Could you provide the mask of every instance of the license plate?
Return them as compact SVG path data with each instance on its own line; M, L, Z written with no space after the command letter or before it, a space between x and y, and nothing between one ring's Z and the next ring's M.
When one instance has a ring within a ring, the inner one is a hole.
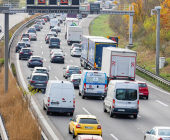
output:
M125 109L118 109L118 111L125 111Z
M42 86L44 84L35 84L38 86Z
M61 57L57 57L55 58L59 58Z
M75 73L77 72L73 72L71 73Z
M85 127L85 129L93 129L93 127Z
M87 91L93 91L93 89L87 89Z
M138 94L143 95L143 93L140 93Z
M29 53L25 53L23 54L27 54Z

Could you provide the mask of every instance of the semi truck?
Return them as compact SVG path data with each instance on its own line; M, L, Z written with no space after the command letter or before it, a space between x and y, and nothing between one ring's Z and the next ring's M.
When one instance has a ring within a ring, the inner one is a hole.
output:
M101 71L105 72L107 76L107 81L114 80L114 79L119 80L135 80L136 64L137 53L136 52L131 50L119 48L107 47L105 48L103 48L102 59Z
M79 26L79 20L76 18L78 17L74 18L66 18L65 25L65 39L67 39L67 30L69 26Z
M89 36L85 36L83 37L82 48L82 54L80 60L81 66L83 66L85 70L86 69L88 68L89 69L96 70L94 69L101 70L102 56L102 51L104 47L117 47L117 42L111 40L103 37Z
M72 43L81 43L82 42L83 28L80 26L68 26L67 33L67 43L68 45L72 45Z

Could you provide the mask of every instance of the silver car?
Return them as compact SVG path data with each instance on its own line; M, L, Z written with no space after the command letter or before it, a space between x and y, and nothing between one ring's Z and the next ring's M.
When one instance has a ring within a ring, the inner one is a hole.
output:
M42 73L47 74L49 80L49 69L48 71L46 67L34 67L34 69L31 69L32 73Z
M52 54L56 52L64 52L60 49L54 49L50 50L50 58Z
M37 38L37 35L34 33L29 33L30 37L30 40L35 40L36 42Z
M68 78L68 82L69 80L72 84L73 82L73 86L76 88L78 88L81 81L81 74L73 74L69 77L71 78Z
M41 30L43 27L43 26L41 22L37 22L36 24L40 26Z
M26 47L31 47L31 42L29 38L22 38L21 42L26 42L24 43L28 46Z
M72 75L73 74L81 74L81 69L77 66L71 65L66 66L68 67L63 67L63 77L65 77L65 79L66 79Z
M56 31L61 32L61 28L57 26L56 26L52 29L56 29Z

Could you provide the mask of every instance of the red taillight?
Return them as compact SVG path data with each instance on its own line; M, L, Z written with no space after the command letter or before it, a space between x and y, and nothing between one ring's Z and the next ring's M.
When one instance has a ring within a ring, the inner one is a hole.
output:
M114 108L115 102L115 100L113 98L112 108Z
M97 129L101 129L101 125L99 125L98 124Z
M73 100L73 107L75 107L75 97Z
M30 83L34 83L36 82L31 80Z
M55 58L55 56L52 57Z
M30 51L29 54L32 54Z
M69 70L67 70L66 73L69 73Z
M50 45L50 40L49 43ZM48 40L49 40L49 39L48 38Z
M70 34L69 35L70 37Z
M39 26L38 28L40 28Z
M16 47L18 47L17 45Z
M157 139L160 140L164 140L161 138Z
M23 54L23 52L20 52L20 54Z
M79 43L81 43L80 41Z
M105 84L105 91L107 91L107 84Z
M137 109L139 109L139 101L138 99L137 105Z
M64 56L61 57L64 58Z
M80 128L82 127L78 124L77 123L76 128Z
M60 42L59 43L60 45Z
M79 74L81 74L81 71L79 71Z
M45 81L45 83L48 83L48 81Z
M81 38L81 35L80 36Z
M86 90L86 83L84 83L84 90Z
M36 37L35 35L34 37Z
M45 73L48 75L49 75L49 73Z
M30 60L30 62L34 62L32 61Z
M44 61L38 61L42 63Z
M48 107L50 104L50 98L49 96L47 102L48 100Z
M77 51L72 51L75 52Z
M73 80L71 81L75 81L77 80Z

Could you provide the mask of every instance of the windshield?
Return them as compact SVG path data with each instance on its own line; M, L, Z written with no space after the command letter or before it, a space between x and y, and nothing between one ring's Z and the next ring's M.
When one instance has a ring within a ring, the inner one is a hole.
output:
M165 136L170 136L170 129L159 129L158 131L158 135Z
M81 118L79 121L80 124L98 124L98 121L95 119L93 119Z
M36 69L36 72L47 72L47 70L45 69Z
M48 81L47 76L40 76L34 75L36 76L33 76L32 80L41 81L47 81L47 79Z
M137 90L133 89L117 89L116 92L116 99L119 100L126 100L135 101L137 98Z

